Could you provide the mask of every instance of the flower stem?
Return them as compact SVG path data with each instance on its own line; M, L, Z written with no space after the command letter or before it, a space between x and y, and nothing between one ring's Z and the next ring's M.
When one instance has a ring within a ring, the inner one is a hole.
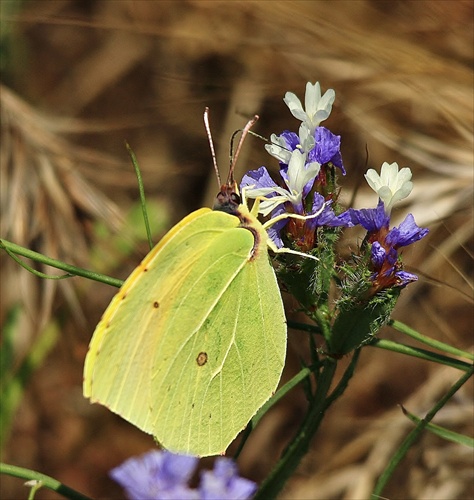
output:
M32 470L3 463L0 463L0 474L4 474L28 480L35 480L41 482L43 486L48 488L69 499L74 500L91 500L90 498L75 490L67 486L53 478L44 474Z
M37 262L48 265L55 268L63 270L74 276L79 276L104 283L112 286L119 287L123 284L122 280L117 279L95 272L73 266L31 250L3 239L0 239L0 249L25 257Z
M395 320L391 320L388 324L398 331L407 335L414 339L431 347L442 351L452 355L466 358L474 362L474 356L473 354L454 347L437 340L428 337L423 335L401 322Z
M464 371L470 370L471 364L463 361L436 353L423 349L399 343L391 340L374 338L366 345L376 347L407 355L449 366Z
M311 441L318 428L327 409L331 402L327 397L336 370L337 362L331 358L326 358L321 365L323 365L318 380L317 388L308 412L300 427L295 439L290 443L283 453L283 455L269 475L262 484L255 496L253 500L260 500L264 499L275 498L291 475L294 473L302 458L308 451Z
M418 438L421 433L436 414L470 378L474 372L474 367L472 364L470 368L460 379L454 383L450 389L433 407L412 431L408 435L402 443L397 451L393 456L383 473L379 478L371 496L372 500L380 499L383 491L394 471L399 464L406 455L409 449Z

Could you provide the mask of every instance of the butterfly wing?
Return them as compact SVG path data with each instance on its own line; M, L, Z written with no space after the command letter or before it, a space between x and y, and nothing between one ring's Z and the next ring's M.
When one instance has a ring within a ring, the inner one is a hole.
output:
M102 403L146 432L153 434L162 445L174 451L204 456L222 453L276 388L283 368L286 346L286 328L283 307L275 276L266 252L256 252L254 233L239 226L239 218L225 213L201 209L187 217L171 230L132 273L107 309L93 336L85 365L84 394L92 400Z

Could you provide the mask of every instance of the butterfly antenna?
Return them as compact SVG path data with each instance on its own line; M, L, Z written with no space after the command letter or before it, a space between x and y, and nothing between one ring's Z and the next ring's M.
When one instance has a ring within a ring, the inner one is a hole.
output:
M230 143L230 155L229 153L230 161L230 167L229 172L232 167L234 155L233 157L233 151L234 141L236 136L244 130L240 129L237 129L232 135ZM261 135L256 133L249 129L248 128L247 133L260 139L267 143L271 141L268 139ZM252 126L254 122L255 124L255 121L253 121ZM236 157L237 159L237 154Z
M260 116L255 115L246 125L242 130L242 134L240 139L234 157L231 152L231 161L228 178L227 183L229 184L234 181L233 176L235 166L244 141L252 126L256 123ZM234 133L232 137L232 143L235 136L240 130Z
M209 109L210 108L206 107L204 113L204 120L205 128L209 143L210 147L213 164L216 173L219 189L221 186L221 180L217 164L216 156L212 136L209 121Z
M267 138L250 130L249 129L248 133L253 136L258 138L267 143L271 143L271 141Z

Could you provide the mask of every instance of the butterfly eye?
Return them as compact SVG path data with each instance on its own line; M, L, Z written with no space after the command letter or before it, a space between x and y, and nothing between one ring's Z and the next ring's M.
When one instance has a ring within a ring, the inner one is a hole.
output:
M241 204L241 198L237 193L233 192L230 196L231 201L236 204L239 205Z
M216 197L216 205L221 205L225 204L228 200L228 195L222 191L218 193Z

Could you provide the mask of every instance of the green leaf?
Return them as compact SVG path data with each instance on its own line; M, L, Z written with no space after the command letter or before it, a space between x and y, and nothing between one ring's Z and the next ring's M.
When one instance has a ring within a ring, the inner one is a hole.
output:
M425 429L442 438L451 441L455 443L464 445L469 447L474 448L474 438L469 437L447 429L438 425L431 423L427 423ZM422 419L409 412L402 406L401 406L403 413L413 422L418 425L422 422Z

